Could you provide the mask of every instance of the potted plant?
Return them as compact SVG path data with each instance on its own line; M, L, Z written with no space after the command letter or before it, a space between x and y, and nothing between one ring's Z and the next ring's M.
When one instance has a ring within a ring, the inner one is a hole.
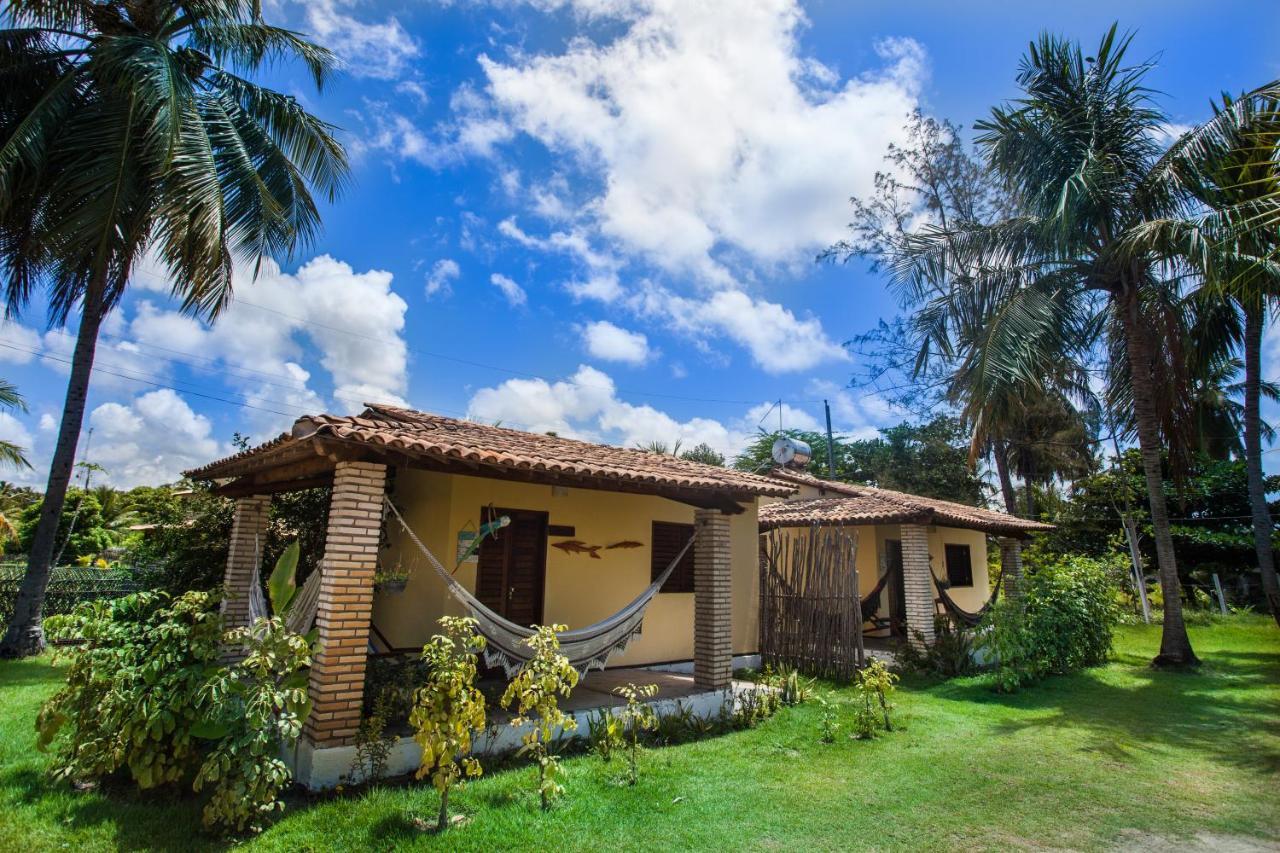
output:
M375 571L374 582L375 591L386 593L399 593L405 590L409 577L409 573L402 565L398 559L394 567L380 567Z

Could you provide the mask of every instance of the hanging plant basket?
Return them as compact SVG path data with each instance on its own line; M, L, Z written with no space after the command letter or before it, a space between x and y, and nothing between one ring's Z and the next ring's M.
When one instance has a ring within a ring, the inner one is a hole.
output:
M403 579L391 579L375 582L374 587L375 591L381 593L390 593L394 594L403 592L407 585L407 578Z

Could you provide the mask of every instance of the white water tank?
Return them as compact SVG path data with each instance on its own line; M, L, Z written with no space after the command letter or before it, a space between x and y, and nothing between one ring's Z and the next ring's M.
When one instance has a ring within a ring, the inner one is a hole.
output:
M806 467L812 457L812 450L806 442L785 436L781 436L774 441L772 448L772 458L778 464L786 468L802 469Z

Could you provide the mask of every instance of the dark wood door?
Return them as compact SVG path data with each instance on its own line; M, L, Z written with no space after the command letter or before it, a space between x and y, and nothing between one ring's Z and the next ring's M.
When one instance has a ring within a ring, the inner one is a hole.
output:
M541 624L543 618L548 514L544 512L508 509L490 509L486 507L481 509L482 524L494 517L509 516L512 524L483 541L479 550L476 595L483 604L511 621L528 626Z
M903 565L902 545L900 540L886 540L886 567L890 578L887 585L890 627L890 635L897 637L907 636L906 625L906 610Z

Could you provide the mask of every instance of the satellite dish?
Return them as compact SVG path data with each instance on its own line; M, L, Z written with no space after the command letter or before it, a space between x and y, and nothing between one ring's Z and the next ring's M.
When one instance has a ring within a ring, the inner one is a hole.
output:
M772 447L772 458L780 466L799 469L806 467L812 457L812 450L806 442L785 436L775 440Z

